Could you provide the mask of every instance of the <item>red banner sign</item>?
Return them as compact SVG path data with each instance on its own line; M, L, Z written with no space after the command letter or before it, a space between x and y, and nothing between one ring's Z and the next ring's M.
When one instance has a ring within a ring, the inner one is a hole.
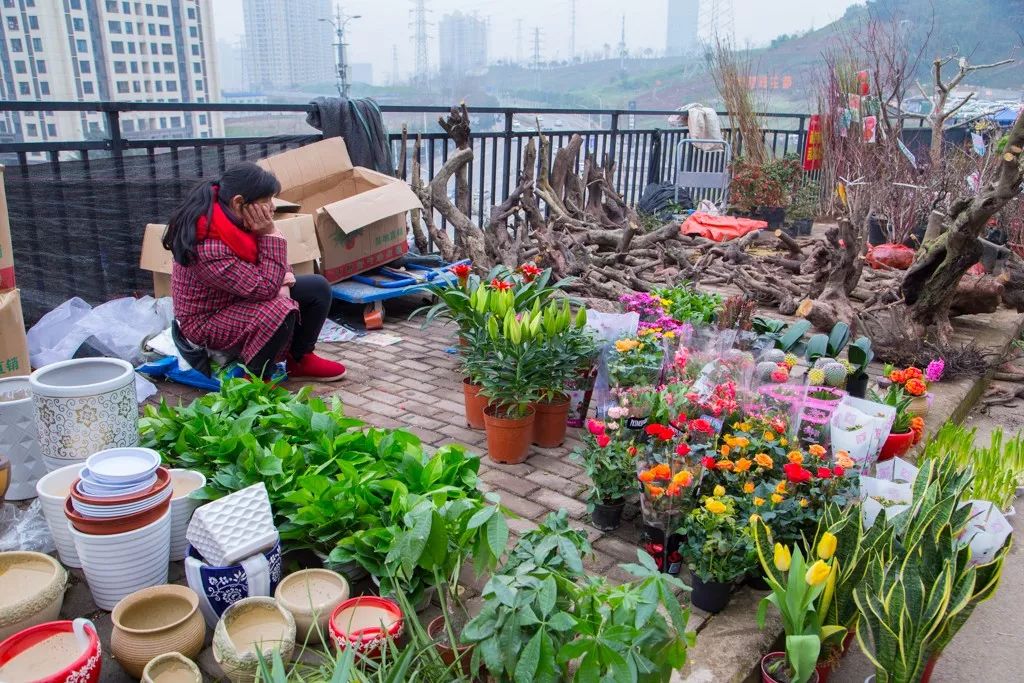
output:
M802 167L804 171L811 171L820 169L823 155L823 142L820 115L811 115L802 160Z

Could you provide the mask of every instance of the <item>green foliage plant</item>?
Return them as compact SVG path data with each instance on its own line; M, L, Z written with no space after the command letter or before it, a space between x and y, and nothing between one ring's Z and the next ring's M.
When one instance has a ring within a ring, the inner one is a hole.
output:
M935 459L949 459L962 469L971 468L974 476L970 492L971 498L993 502L1003 512L1008 511L1015 497L1017 487L1024 481L1024 438L1019 434L1006 440L1001 428L993 429L988 446L975 446L977 429L970 429L948 421L929 439L919 457L919 462Z

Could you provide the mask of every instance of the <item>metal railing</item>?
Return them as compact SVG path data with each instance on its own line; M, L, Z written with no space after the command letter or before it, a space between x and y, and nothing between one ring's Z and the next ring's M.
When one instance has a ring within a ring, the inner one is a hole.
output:
M0 116L19 116L27 112L70 112L102 116L105 130L92 140L0 141L0 163L6 164L6 184L16 260L16 274L28 320L33 320L71 296L80 296L93 303L151 291L151 276L138 268L143 228L148 223L162 223L198 179L214 177L236 161L252 160L319 140L322 136L312 128L288 134L185 138L143 137L160 131L125 132L122 117L143 112L222 113L250 114L263 122L273 114L289 116L306 114L311 107L304 104L223 104L72 102L0 102ZM671 127L667 119L674 110L648 110L473 107L473 158L468 170L474 217L486 216L491 205L506 198L520 176L524 148L538 120L552 144L551 157L576 134L584 138L576 169L581 172L587 154L615 159L615 188L630 204L638 201L646 184L654 179L672 183L675 174L674 149L689 134L685 128ZM445 132L426 121L449 112L449 107L381 106L396 161L405 155L405 180L412 167L412 137L403 150L401 124L409 121L422 137L420 162L425 176L432 177L454 149ZM800 153L806 134L807 115L766 113L761 118L771 124L762 131L767 145L777 154ZM662 141L660 162L651 164L652 143L657 135ZM726 130L740 155L743 142Z

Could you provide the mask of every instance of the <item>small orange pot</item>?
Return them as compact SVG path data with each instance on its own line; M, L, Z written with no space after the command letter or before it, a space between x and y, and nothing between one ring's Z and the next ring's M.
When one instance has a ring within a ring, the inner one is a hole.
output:
M533 404L536 414L534 425L533 444L543 448L553 448L563 445L567 428L567 421L570 404L567 396L562 395L551 401L540 402Z
M480 394L480 386L472 383L469 378L465 378L463 382L465 414L467 424L470 428L481 430L485 428L483 411L488 404L488 399Z
M521 418L504 418L495 416L496 406L489 406L483 410L489 456L493 461L509 464L516 464L524 462L528 456L536 413L532 406L528 407L528 414Z

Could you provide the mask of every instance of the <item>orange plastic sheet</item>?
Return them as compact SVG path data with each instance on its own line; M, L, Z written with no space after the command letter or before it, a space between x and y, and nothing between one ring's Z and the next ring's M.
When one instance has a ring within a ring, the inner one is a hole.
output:
M766 228L769 224L765 221L728 216L716 216L701 212L694 212L681 224L681 234L686 235L696 235L717 242L723 242L738 238L752 231Z

